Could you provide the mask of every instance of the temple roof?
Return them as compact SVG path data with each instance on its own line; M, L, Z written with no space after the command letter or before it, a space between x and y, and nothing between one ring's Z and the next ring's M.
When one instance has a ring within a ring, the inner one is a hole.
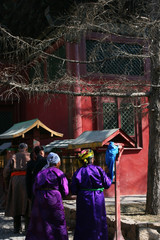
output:
M35 127L39 128L40 127L44 129L50 133L52 138L52 136L64 137L63 136L63 134L50 129L45 125L38 119L35 119L31 120L14 124L14 125L2 134L0 134L0 139L12 139L17 137L21 137L24 138L25 134L26 133Z
M69 144L74 140L72 139L66 139L62 140L56 140L44 146L44 148L45 152L49 152L56 148L57 149L67 149Z
M130 138L122 129L117 128L117 129L100 130L90 131L86 131L84 132L78 137L71 142L68 147L69 149L84 148L92 148L101 147L105 145L109 144L110 141L116 142L117 143L122 144L127 147L135 147L135 143L132 138Z

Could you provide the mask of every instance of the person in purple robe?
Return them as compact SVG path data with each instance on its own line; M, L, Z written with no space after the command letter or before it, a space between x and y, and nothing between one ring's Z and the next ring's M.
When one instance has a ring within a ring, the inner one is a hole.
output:
M60 158L56 153L50 152L47 158L47 163L37 175L33 187L34 200L32 209L30 222L28 228L26 236L26 240L68 240L68 235L64 209L62 198L69 194L69 190L68 185L68 181L63 172L59 169L60 165Z
M73 195L77 195L76 206L76 226L74 236L74 240L108 240L108 234L106 216L105 201L104 197L103 190L109 188L111 185L111 179L100 166L93 165L94 161L94 153L91 149L87 149L82 151L79 155L79 159L84 165L78 169L73 175L71 184L70 188Z

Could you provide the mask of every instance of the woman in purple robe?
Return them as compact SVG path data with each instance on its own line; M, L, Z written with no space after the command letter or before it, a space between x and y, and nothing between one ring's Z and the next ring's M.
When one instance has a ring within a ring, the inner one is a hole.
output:
M111 185L111 180L104 171L101 167L93 165L94 159L94 152L88 148L87 150L83 150L79 156L79 160L83 163L83 166L74 173L72 178L71 189L72 194L77 195L76 208L77 206L76 217L76 225L74 237L74 240L107 240L108 238L107 224L106 217L105 202L104 198L103 189L108 189Z
M63 172L59 169L60 163L60 159L58 155L52 152L47 156L47 163L45 167L38 173L33 186L34 200L31 215L31 217L26 237L26 240L68 240L68 235L65 217L64 207L63 206L62 198L69 194L68 182Z

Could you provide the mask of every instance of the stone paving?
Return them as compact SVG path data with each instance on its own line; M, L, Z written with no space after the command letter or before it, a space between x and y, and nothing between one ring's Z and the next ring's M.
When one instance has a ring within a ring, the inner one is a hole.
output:
M25 235L23 234L14 234L13 231L13 219L9 217L5 217L4 215L4 211L0 211L0 240L4 239L9 240L7 239L13 240L11 239L16 240L21 239L21 240L25 239Z
M2 210L0 210L0 240L25 240L25 232L21 231L23 232L20 234L14 234L13 231L13 218L4 216L4 211ZM132 202L136 203L145 202L146 200L145 196L128 196L130 197L123 196L125 197L121 197L121 203L128 203ZM64 206L75 210L76 206L76 202L75 200L71 201L71 200L66 201L68 200L64 201ZM106 198L106 205L114 204L114 198ZM69 240L73 240L73 231L69 230L68 232L69 236Z
M4 215L4 211L2 209L0 212L0 240L25 240L25 232L23 231L19 234L15 234L13 231L13 218L9 217L5 217ZM68 231L69 236L69 240L73 240L73 233L72 231ZM23 227L23 224L22 225Z

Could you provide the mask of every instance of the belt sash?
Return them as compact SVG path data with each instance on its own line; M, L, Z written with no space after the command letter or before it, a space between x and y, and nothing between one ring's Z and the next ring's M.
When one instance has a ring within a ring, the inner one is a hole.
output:
M80 190L87 191L98 191L98 190L102 192L103 192L104 188L100 188L94 189L95 188L91 189L82 189Z
M26 175L26 171L15 171L11 173L11 177L14 176L25 176Z

